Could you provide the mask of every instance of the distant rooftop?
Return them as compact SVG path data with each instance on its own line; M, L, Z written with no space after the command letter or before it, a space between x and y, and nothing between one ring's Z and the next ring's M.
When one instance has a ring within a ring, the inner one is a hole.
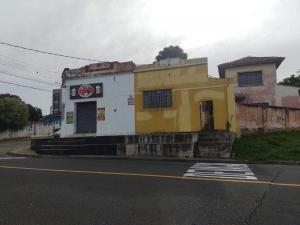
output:
M161 60L152 64L148 64L136 66L135 71L134 69L135 72L144 71L158 70L163 69L167 69L172 68L189 66L203 64L207 64L207 59L205 56L204 58L184 59L176 58L172 58Z
M225 76L225 69L239 67L245 66L258 65L274 63L276 64L276 68L278 68L282 62L285 58L286 57L256 57L248 56L234 61L225 63L218 65L219 75L222 78L226 77Z

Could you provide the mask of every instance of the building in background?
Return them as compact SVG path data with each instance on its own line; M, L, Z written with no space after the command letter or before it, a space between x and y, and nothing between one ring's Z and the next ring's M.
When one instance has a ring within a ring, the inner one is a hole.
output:
M239 59L238 60L218 65L219 75L222 78L233 78L235 81L235 96L236 102L240 103L261 105L278 106L285 107L300 108L300 88L298 87L285 86L277 84L277 76L276 71L285 58L283 57L249 57L251 56Z
M63 106L61 130L61 137L80 136L94 136L117 135L127 135L135 133L134 112L134 78L133 71L135 66L133 62L105 62L88 65L78 69L64 69L62 77L63 81L62 88L62 102Z
M53 89L52 100L51 114L56 115L61 115L62 104L61 97L61 89Z
M135 84L135 130L137 134L152 133L181 132L195 132L203 130L229 130L236 132L235 106L234 97L234 81L230 79L210 78L208 76L207 58L200 58L184 60L184 59L175 58L171 59L162 60L153 64L137 66L134 72Z
M277 85L276 94L276 105L281 106L293 108L300 108L300 87L296 87L283 85Z
M242 58L231 62L221 64L218 66L219 74L220 78L233 78L235 81L235 97L237 102L249 104L276 105L276 94L277 84L276 71L277 69L285 58L283 57L249 57Z

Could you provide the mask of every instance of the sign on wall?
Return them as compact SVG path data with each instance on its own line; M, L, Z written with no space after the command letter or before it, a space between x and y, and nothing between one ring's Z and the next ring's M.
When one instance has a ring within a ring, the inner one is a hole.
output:
M76 85L70 86L70 99L75 99L90 98L99 97L103 97L103 84L101 83L92 83L94 84L90 84Z
M73 124L73 112L67 112L66 115L66 123L69 124Z
M134 105L135 103L135 101L133 97L131 95L128 99L128 105Z
M105 107L100 107L102 108L97 108L97 121L105 121Z

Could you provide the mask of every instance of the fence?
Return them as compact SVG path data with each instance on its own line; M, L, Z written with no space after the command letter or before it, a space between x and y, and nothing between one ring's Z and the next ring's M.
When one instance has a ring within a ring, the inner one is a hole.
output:
M262 132L283 131L300 129L300 109L295 108L291 108L270 106L244 105L237 105L236 109L237 111L237 120L239 125L240 133L243 134L258 132Z
M45 136L49 136L53 134L53 125L51 124L36 123L32 123L20 130L7 130L3 132L0 132L0 140L9 139L21 138L38 137Z

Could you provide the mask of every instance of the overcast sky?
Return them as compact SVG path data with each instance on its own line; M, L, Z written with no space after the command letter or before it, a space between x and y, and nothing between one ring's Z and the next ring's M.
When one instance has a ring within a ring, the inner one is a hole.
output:
M189 58L208 57L209 69L209 75L218 76L217 69L218 64L234 60L247 56L282 56L287 57L276 73L278 80L295 73L300 67L300 0L198 0L53 0L0 0L0 42L6 42L46 51L87 58L93 58L104 61L133 61L137 64L152 63L157 53L163 48L170 45L180 45L188 54ZM51 56L0 45L0 71L1 81L11 82L51 90L54 86L14 77L23 76L48 82L60 82L61 71L66 67L77 68L90 63L83 61ZM0 83L0 93L6 93L17 94L26 102L42 108L44 114L48 114L51 103L51 93L3 84Z

